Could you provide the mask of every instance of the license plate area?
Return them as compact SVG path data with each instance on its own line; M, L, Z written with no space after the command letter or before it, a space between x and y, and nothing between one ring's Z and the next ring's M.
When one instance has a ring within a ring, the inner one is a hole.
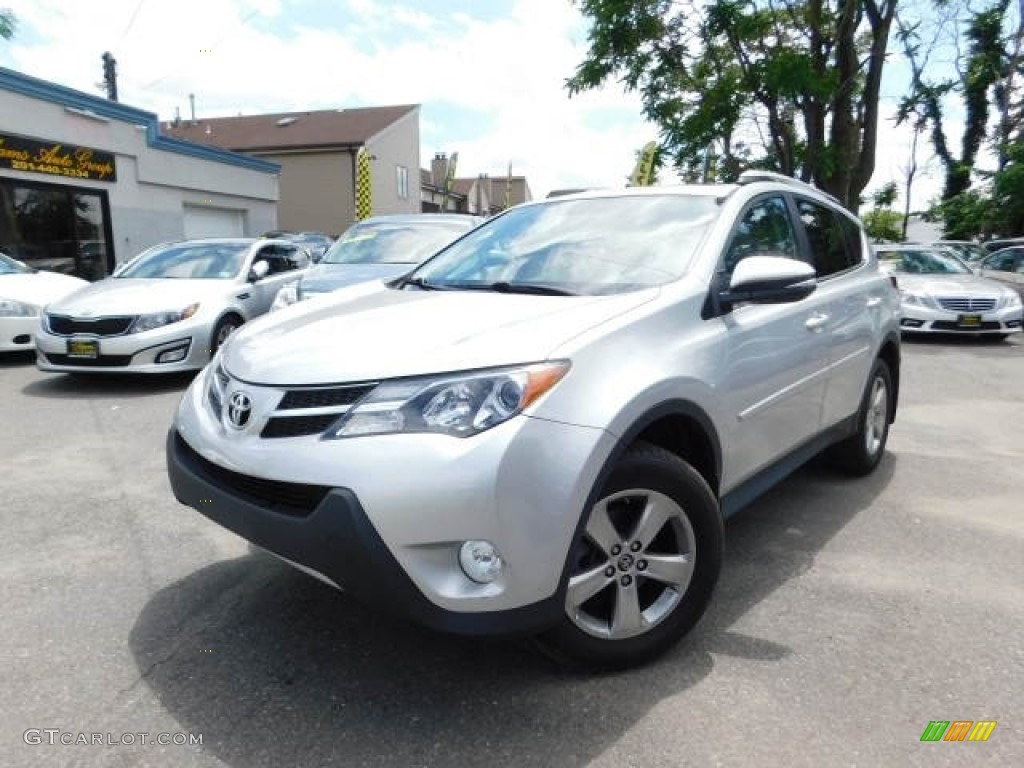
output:
M98 340L92 339L69 339L67 342L67 354L69 358L84 359L94 359L98 358L100 353Z
M967 328L976 327L980 327L982 323L982 315L978 314L960 314L957 321L959 326Z

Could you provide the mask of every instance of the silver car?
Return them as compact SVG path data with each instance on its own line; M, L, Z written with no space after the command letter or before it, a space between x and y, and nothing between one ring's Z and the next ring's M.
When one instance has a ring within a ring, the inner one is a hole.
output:
M192 384L180 404L167 444L171 488L179 500L276 555L371 604L446 631L469 633L532 632L552 654L599 667L638 663L665 650L695 625L708 603L722 563L724 519L822 449L850 474L867 474L880 462L896 408L900 369L899 298L890 278L880 270L857 219L810 185L761 172L730 186L653 187L565 196L517 206L486 222L397 282L360 284L257 321L237 333Z
M33 336L39 323L39 317L43 306L88 285L87 281L73 276L33 268L0 252L0 353L33 349Z
M116 270L110 278L94 283L47 307L35 336L38 368L48 372L122 372L159 373L203 368L233 331L249 320L267 312L279 288L298 279L309 264L308 254L294 243L281 240L249 239L205 239L162 244L146 250Z
M908 333L963 333L1003 338L1021 331L1022 315L1021 297L1013 290L995 281L977 275L959 258L945 248L914 245L875 246L882 267L896 278L902 299L901 329Z

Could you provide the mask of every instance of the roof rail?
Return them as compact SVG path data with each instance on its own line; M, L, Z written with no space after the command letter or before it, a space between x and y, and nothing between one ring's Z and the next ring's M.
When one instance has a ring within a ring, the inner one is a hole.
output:
M771 181L788 185L810 189L825 196L838 204L842 204L836 197L810 184L789 176L779 173L771 171L758 169L749 169L740 173L737 182L742 185L757 182Z

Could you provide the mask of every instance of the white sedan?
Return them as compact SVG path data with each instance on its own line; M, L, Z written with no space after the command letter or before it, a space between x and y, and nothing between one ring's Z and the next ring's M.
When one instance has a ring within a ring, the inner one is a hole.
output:
M33 336L39 324L39 316L44 306L88 285L86 281L76 277L53 272L36 270L0 252L0 353L33 349Z
M116 270L113 275L48 306L36 331L37 365L41 370L59 372L118 372L159 373L202 368L235 328L268 310L279 288L299 278L310 263L308 253L295 243L279 240L234 238L195 240L162 244L149 249Z
M1021 331L1023 310L1020 295L1000 283L977 275L958 257L944 248L913 245L875 246L881 266L896 278L901 296L901 330L905 333L962 333L1002 338Z

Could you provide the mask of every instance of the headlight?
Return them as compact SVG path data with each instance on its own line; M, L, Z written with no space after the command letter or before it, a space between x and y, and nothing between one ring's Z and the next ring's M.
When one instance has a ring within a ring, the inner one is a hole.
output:
M1022 306L1022 299L1020 295L1014 292L1006 296L1003 305L1006 308L1018 308ZM2 310L0 310L0 314L2 314Z
M930 298L921 294L913 293L904 289L900 290L901 299L903 303L925 307L930 307L934 308L934 303Z
M294 281L281 288L277 293L271 307L271 311L279 310L296 303L301 300L301 293L299 289L299 281Z
M524 366L441 376L431 376L384 382L342 418L324 437L331 439L394 433L433 432L459 437L472 436L506 421L519 413L549 390L568 372L570 365L568 360Z
M129 332L132 333L138 333L147 331L190 318L199 310L199 303L194 303L179 311L171 311L140 315L133 324Z
M5 299L0 299L0 317L30 317L39 315L40 310L37 306L27 303Z

